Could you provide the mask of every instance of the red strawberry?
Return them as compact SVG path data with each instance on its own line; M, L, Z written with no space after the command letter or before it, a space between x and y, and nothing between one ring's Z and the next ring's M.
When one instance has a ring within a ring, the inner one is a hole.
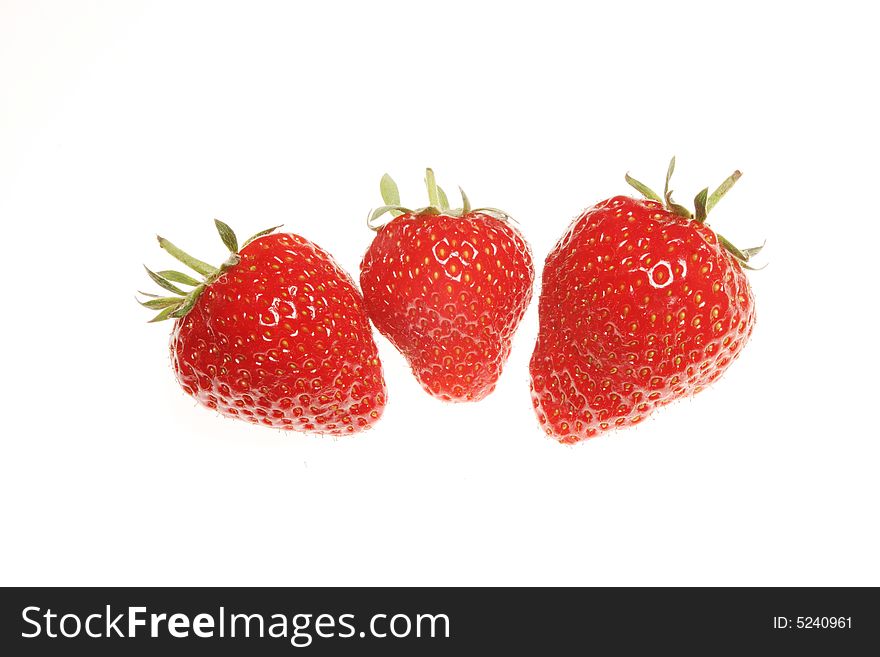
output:
M177 296L155 297L141 304L161 311L152 321L176 319L170 345L173 367L182 388L202 404L225 415L276 428L318 432L336 435L355 433L375 423L383 411L387 395L381 366L361 297L350 277L318 246L295 234L271 234L274 228L254 235L239 251L235 235L225 223L215 222L231 255L219 269L193 258L162 238L158 238L161 247L205 278L200 281L178 271L148 272L156 283ZM193 286L187 294L175 284Z
M360 277L367 313L375 325L407 359L417 379L429 394L447 401L478 401L493 391L510 350L510 341L531 298L534 271L529 247L503 211L487 208L473 210L462 191L463 208L451 210L444 192L435 184L433 172L428 168L426 179L431 206L414 211L400 207L397 187L387 174L382 180L381 190L386 204L371 214L368 224L378 232L362 260ZM375 221L387 212L396 217L380 227Z
M696 215L673 202L668 186L674 166L674 157L668 171L664 201L647 187L627 176L627 180L647 197L645 201L619 196L601 202L577 217L545 261L539 307L539 335L530 365L533 406L547 434L564 443L578 442L605 430L637 424L658 407L684 396L697 393L720 376L738 356L752 331L755 319L753 295L743 269L761 247L739 251L705 224L706 214L740 176L738 170L711 195L704 189L695 199Z

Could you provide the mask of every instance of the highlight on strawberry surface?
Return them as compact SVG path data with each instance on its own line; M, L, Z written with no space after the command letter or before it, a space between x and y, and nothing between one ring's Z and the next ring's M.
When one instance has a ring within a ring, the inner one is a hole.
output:
M707 187L695 195L693 212L673 201L670 183L676 161L671 158L662 197L627 174L625 180L645 198L615 196L584 211L572 223L546 259L539 302L539 332L530 364L532 401L539 422L548 435L563 443L576 443L599 433L640 423L656 409L676 399L698 393L724 373L741 352L755 324L754 296L743 269L754 269L749 262L763 247L740 249L708 226L707 215L742 175L737 170L710 194Z
M217 219L215 224L229 255L218 268L195 258L160 236L159 246L202 278L175 270L147 271L152 280L172 296L141 293L147 299L139 302L147 308L160 311L151 321L174 319L170 348L173 370L182 389L203 405L226 416L281 429L347 435L369 428L380 418L386 403L387 393L380 360L360 294L350 276L340 268L331 255L307 239L291 233L275 233L276 227L261 231L239 246L234 231Z
M368 226L377 233L362 259L360 277L367 315L379 331L401 352L424 390L440 400L456 402L479 401L493 391L510 352L511 340L531 299L534 276L531 249L506 212L489 206L473 209L466 194L460 189L461 207L451 208L446 193L437 185L433 171L427 168L425 180L430 204L414 210L401 206L398 187L387 173L379 183L384 205L368 214Z

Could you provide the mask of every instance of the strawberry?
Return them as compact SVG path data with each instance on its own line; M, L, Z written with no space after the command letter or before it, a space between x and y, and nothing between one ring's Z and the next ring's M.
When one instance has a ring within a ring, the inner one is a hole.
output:
M368 428L378 420L386 402L386 390L381 366L361 297L353 281L322 248L295 234L273 234L274 228L257 234L239 249L235 235L225 223L215 222L230 255L219 269L195 259L160 236L160 246L203 277L201 281L177 271L148 272L153 281L176 296L151 298L141 304L161 311L152 321L175 319L170 348L173 367L181 387L198 402L225 415L276 428L344 435ZM177 285L192 287L187 293Z
M447 401L477 401L492 393L510 351L510 342L530 300L535 276L529 247L506 213L492 208L473 209L462 190L462 208L451 210L444 191L436 185L433 173L429 168L426 175L430 206L414 211L400 206L398 187L386 173L380 187L386 205L371 213L367 223L378 233L363 257L360 280L368 315L375 325L406 358L419 382L429 394ZM376 221L386 213L395 218L381 224Z
M738 356L752 332L755 320L753 295L743 269L760 248L740 250L705 224L707 213L741 176L737 170L710 196L705 188L695 198L696 214L673 202L669 184L675 163L674 157L668 169L663 199L627 174L626 180L646 196L645 200L619 196L602 201L576 218L546 260L539 303L539 334L530 365L532 401L545 433L566 444L581 441L606 430L636 424L670 401L699 392L719 377Z

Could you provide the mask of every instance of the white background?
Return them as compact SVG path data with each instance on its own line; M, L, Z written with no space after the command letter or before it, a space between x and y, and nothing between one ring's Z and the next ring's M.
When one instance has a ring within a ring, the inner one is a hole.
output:
M0 6L0 182L3 440L0 461L0 581L4 584L202 584L303 585L364 584L880 584L878 525L877 334L878 151L875 22L861 3L608 3L601 9L574 2L366 2L362 3L2 2ZM423 393L397 353L377 335L391 400L376 430L351 439L283 434L222 418L194 405L175 384L167 356L169 324L149 326L132 293L149 285L140 263L163 269L172 263L153 240L160 232L205 260L225 257L210 220L221 217L244 235L278 222L328 248L354 277L371 236L364 217L380 201L376 183L385 170L398 179L405 203L423 203L423 167L432 166L447 189L461 183L475 203L503 207L519 219L538 265L580 209L627 190L625 170L658 187L670 155L677 154L679 202L741 167L745 176L713 213L712 224L742 247L767 241L765 271L749 274L757 299L758 327L741 358L710 391L657 412L640 426L567 449L543 436L530 407L527 365L538 327L535 302L527 313L497 391L478 405L444 405Z

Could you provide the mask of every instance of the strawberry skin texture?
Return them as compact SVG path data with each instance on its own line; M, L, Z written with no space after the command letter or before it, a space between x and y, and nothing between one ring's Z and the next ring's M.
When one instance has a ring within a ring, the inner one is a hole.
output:
M736 359L753 330L755 319L753 292L739 263L720 245L714 232L703 224L673 214L654 201L618 196L602 202L577 217L545 261L539 305L539 334L530 365L532 399L539 421L548 435L564 443L575 443L610 429L636 424L658 407L701 390L718 378Z
M275 428L345 435L365 429L378 420L384 408L387 394L381 366L361 297L351 279L322 248L295 234L273 234L257 239L240 251L241 260L208 286L187 315L176 321L170 344L173 369L182 388L202 404L228 416Z
M423 388L431 395L446 401L478 401L493 391L510 351L510 341L531 298L534 276L534 268L529 247L518 231L498 218L475 211L462 216L402 214L381 228L362 259L360 280L368 315L378 329L403 354Z

